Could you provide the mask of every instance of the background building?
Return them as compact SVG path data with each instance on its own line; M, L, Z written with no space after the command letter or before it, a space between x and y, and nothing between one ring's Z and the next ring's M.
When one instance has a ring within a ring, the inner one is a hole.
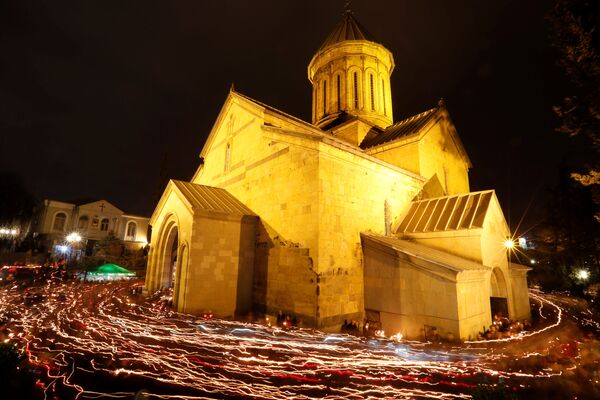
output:
M66 237L69 233L76 232L83 238L79 250L87 255L91 255L94 246L98 241L106 238L112 233L117 238L123 241L129 249L140 249L148 244L148 223L149 219L145 217L127 214L106 200L76 203L71 203L45 199L38 208L34 216L30 230L31 234L35 237L37 242L54 255L60 255L66 245Z

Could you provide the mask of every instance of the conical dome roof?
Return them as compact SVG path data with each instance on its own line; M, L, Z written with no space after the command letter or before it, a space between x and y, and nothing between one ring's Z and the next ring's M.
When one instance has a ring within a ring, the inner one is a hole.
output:
M348 40L361 40L374 41L370 34L366 30L354 17L351 11L348 10L343 13L343 18L336 26L320 47L317 52L318 53L335 44L341 42Z

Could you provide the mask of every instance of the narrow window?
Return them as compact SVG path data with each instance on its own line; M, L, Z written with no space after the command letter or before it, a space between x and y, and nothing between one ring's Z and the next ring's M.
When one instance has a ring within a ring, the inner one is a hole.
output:
M382 78L382 96L384 112L384 115L387 115L386 105L385 90L384 81Z
M325 79L323 82L323 112L324 116L326 114L327 106L327 82Z
M226 148L225 161L225 165L224 170L227 171L228 171L230 166L231 150L231 144L229 143L227 143Z
M375 106L374 91L374 83L373 76L374 75L370 74L370 90L371 108L373 110L375 110Z
M337 78L337 111L339 112L341 109L341 82L340 75L338 75Z
M358 77L357 72L354 72L353 76L354 90L354 108L357 109L358 109Z
M100 230L103 231L108 231L109 221L107 218L105 218L101 220L100 226Z

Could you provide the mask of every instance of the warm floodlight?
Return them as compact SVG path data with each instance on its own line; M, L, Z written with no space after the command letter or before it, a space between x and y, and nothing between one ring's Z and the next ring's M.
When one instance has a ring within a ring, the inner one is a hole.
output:
M581 269L582 270L578 270L576 274L577 278L581 280L587 280L589 277L589 273L587 270Z
M514 240L510 239L507 239L504 243L504 247L508 249L513 249L515 247L515 243Z
M535 264L536 262L536 260L535 259L531 259L530 262L530 264Z
M82 238L77 232L71 232L66 238L67 241L71 243L81 242Z

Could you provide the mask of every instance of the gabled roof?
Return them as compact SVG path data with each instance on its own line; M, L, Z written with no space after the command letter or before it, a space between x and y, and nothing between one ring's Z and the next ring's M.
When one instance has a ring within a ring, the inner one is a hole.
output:
M381 133L373 137L364 140L360 145L361 148L365 149L377 146L381 144L395 140L419 132L428 123L435 118L440 107L436 107L398 122L388 127Z
M447 269L455 272L489 270L489 268L479 263L439 250L424 245L394 237L383 236L371 233L362 232L360 237L373 241L400 253L441 266Z
M207 212L213 214L229 215L237 217L250 216L257 216L249 208L224 189L210 186L202 185L176 180L170 180L157 205L150 219L150 225L154 225L169 197L175 192L178 198L182 201L192 214L199 212Z
M448 196L412 202L408 211L399 226L397 232L400 233L415 233L441 231L452 231L456 230L482 228L491 203L495 195L493 189L488 191L474 192L460 195Z
M348 40L363 40L375 42L370 34L366 30L354 17L351 11L348 10L344 12L342 20L339 22L320 47L316 53L318 53L335 44Z
M223 188L202 185L176 180L170 181L190 204L193 210L202 210L240 216L247 215L255 216L255 214L241 202Z

